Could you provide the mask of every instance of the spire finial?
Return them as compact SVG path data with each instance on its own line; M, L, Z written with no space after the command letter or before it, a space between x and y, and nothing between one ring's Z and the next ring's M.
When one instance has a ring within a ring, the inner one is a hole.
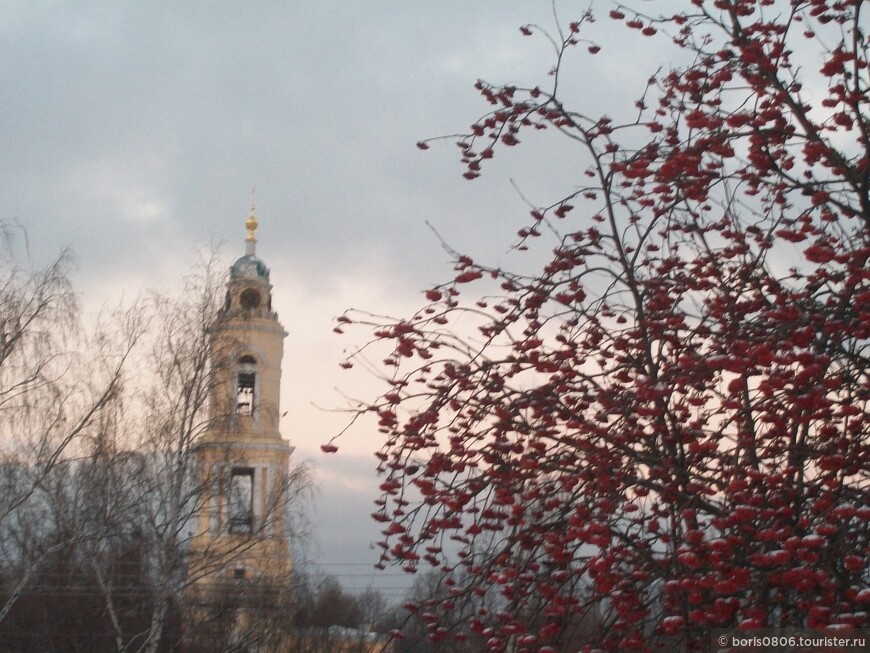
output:
M258 222L255 215L255 210L254 191L252 188L252 201L249 215L245 223L245 226L248 230L248 234L245 240L245 245L246 255L252 256L255 255L255 246L257 241L254 233L258 226Z
M254 233L258 226L258 222L255 215L255 206L254 189L252 189L252 196L250 212L245 224L245 225L249 232L246 239L248 241L256 241Z

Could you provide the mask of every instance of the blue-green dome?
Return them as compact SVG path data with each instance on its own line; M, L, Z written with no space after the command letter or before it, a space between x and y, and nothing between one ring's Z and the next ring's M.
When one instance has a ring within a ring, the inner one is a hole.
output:
M247 254L237 259L230 269L230 279L242 278L255 279L262 279L268 281L269 277L269 270L263 261L258 258L253 254Z

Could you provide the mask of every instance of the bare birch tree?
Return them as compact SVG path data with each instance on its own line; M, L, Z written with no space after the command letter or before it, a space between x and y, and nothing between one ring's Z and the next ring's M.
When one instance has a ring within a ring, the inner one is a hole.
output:
M260 543L298 522L287 513L298 510L310 479L304 464L289 470L275 484L272 500L247 536L209 540L205 546L192 546L199 524L197 516L226 480L199 469L198 441L224 418L210 405L217 371L213 335L223 298L225 278L214 252L192 271L179 294L152 292L86 338L79 324L79 310L68 278L69 254L65 252L47 268L22 268L11 255L0 262L0 506L0 635L16 652L59 648L122 653L152 653L175 649L183 636L187 644L203 629L199 623L218 607L225 640L264 646L281 638L283 616L273 609L279 604L289 608L289 579L247 579L242 584L215 571L229 569ZM189 588L207 578L216 601L205 611ZM49 619L43 605L76 604L63 618ZM229 447L224 467L231 469L238 453ZM24 595L29 600L17 610L16 601Z
M52 475L67 463L90 428L99 421L121 391L124 366L140 332L136 322L127 320L117 323L119 330L110 338L99 328L91 335L81 325L81 315L69 277L71 254L66 249L44 267L35 263L9 226L0 226L0 563L3 567L5 586L0 612L2 622L45 557L62 546L60 541L47 539L44 490L52 481Z

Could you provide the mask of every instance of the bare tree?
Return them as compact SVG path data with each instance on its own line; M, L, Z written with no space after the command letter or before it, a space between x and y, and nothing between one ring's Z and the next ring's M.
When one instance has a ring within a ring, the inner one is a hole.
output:
M6 591L0 609L0 623L6 617L45 557L63 547L63 541L46 539L44 489L53 482L52 475L68 462L91 427L100 420L121 391L125 364L140 334L139 324L128 315L112 323L117 330L110 338L102 325L91 334L81 327L80 312L69 277L71 255L66 249L46 266L35 265L26 249L22 249L9 227L0 228L0 554L6 574Z
M20 265L11 244L0 264L0 566L0 620L11 614L10 624L0 624L0 638L17 651L56 648L124 653L175 650L184 637L188 649L194 636L216 625L228 636L215 646L252 644L263 650L280 642L290 608L278 614L275 607L289 605L289 579L278 574L238 581L231 571L252 552L275 549L289 575L289 551L278 550L297 523L310 475L304 464L277 475L267 504L248 534L226 538L202 538L200 514L214 495L226 490L228 481L213 469L233 469L241 453L233 447L217 448L226 459L210 459L209 470L201 469L200 440L205 433L226 423L212 401L222 363L213 339L222 304L225 278L214 253L193 270L178 295L151 292L130 308L102 321L89 336L79 324L79 310L68 278L69 254L65 252L45 269ZM77 605L60 619L51 617L45 607L59 602Z
M79 326L78 309L66 274L70 256L64 253L51 267L27 272L8 261L0 291L0 435L0 621L10 614L9 623L0 623L0 650L35 651L50 649L155 653L178 649L226 651L234 646L273 650L286 640L291 602L288 579L280 576L235 578L232 571L254 552L274 547L276 555L289 555L273 545L298 527L310 477L304 464L288 470L274 483L270 499L248 534L226 538L202 538L200 514L214 495L226 489L227 479L201 469L200 443L203 434L226 423L212 401L221 364L213 337L220 314L225 279L214 253L193 270L178 294L151 293L101 325L87 338ZM210 459L210 467L233 469L240 453L227 446L224 460Z

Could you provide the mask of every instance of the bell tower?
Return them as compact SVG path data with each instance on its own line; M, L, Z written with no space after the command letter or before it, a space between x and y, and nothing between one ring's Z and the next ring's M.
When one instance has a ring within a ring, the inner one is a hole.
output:
M225 301L212 327L212 382L209 426L196 446L199 474L204 492L191 549L192 588L205 605L208 594L220 590L232 593L240 582L283 583L289 574L291 562L286 520L287 482L292 447L279 433L281 364L286 333L272 308L269 268L257 257L255 232L258 224L253 205L245 225L248 231L244 253L230 268Z

